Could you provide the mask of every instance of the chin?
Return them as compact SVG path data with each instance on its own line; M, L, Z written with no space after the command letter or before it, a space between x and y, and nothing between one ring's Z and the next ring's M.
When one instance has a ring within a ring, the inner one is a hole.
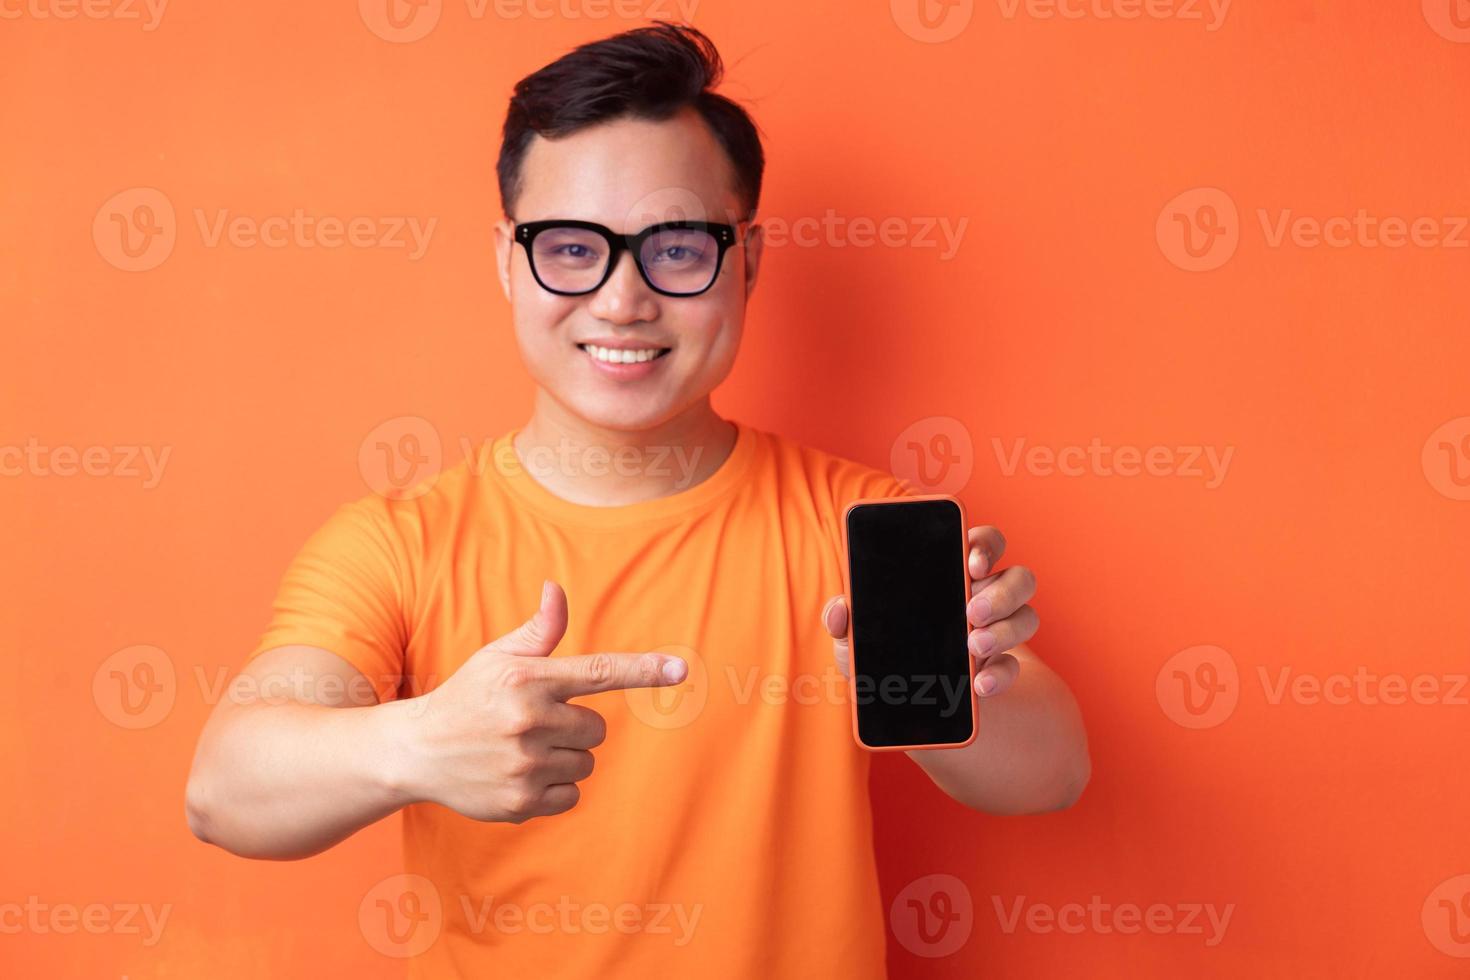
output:
M651 429L677 416L679 407L661 403L651 404L645 399L634 394L592 397L583 393L578 397L574 397L565 402L577 415L589 423L604 428L617 431L641 431Z

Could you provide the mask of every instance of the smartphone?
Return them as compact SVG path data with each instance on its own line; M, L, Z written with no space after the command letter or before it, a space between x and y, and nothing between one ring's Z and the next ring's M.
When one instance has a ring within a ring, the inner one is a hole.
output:
M850 679L854 737L860 746L873 751L924 748L958 748L973 742L978 729L978 699L974 691L975 665L968 648L970 583L965 512L959 500L951 495L935 494L851 501L843 513L846 594L849 613Z

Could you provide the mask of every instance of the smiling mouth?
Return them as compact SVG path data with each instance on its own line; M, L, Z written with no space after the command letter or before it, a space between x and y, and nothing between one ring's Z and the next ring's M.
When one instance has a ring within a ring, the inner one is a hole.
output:
M636 350L615 349L599 347L592 344L581 343L576 345L598 361L615 364L624 363L639 363L660 359L673 349L668 347L653 347Z

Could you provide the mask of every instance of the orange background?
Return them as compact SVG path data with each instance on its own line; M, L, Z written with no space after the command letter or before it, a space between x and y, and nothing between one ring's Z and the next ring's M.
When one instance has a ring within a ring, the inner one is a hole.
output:
M922 959L889 936L893 976L1463 976L1470 905L1456 909L1470 865L1463 704L1312 703L1270 697L1261 677L1367 672L1450 677L1468 670L1470 505L1454 478L1470 470L1467 297L1470 249L1272 244L1259 215L1470 215L1470 46L1418 4L1236 3L1215 31L1203 19L1101 17L1095 0L1075 20L962 2L948 16L971 18L952 40L925 42L912 5L704 1L693 15L730 63L727 92L750 104L768 141L766 216L968 220L958 253L847 242L769 248L736 371L715 397L721 412L878 467L914 420L953 418L970 437L964 501L973 518L998 524L1040 580L1038 652L1071 682L1087 718L1096 775L1077 808L1037 818L986 818L947 801L906 758L877 759L874 794L885 897L935 872L960 877L973 904L972 936L955 955ZM370 950L357 927L358 901L397 864L396 816L303 863L250 863L194 841L183 818L184 780L213 686L257 640L284 563L337 503L367 492L358 457L363 438L384 419L418 415L441 433L445 459L526 419L531 398L491 263L498 134L511 84L576 43L643 23L642 18L500 16L446 0L434 29L413 43L389 43L349 4L170 5L154 31L120 19L37 17L35 0L0 26L5 138L0 141L0 361L4 366L0 445L172 447L162 479L21 472L0 478L0 633L4 638L0 903L173 905L160 943L134 936L0 931L0 971L13 976L393 976L402 966ZM194 213L264 216L436 217L428 253L412 262L403 249L207 246ZM1004 931L994 905L1089 903L1234 906L1223 942L1185 934ZM1226 477L1068 475L1001 465L1015 444L1085 447L1095 436L1108 447L1234 447ZM108 199L137 187L159 189L176 210L176 247L155 269L124 272L105 255ZM142 643L164 650L178 688L157 724L124 729L93 680L110 655ZM1202 644L1221 647L1238 669L1235 710L1213 728L1187 729L1168 714L1171 656ZM1165 204L1192 188L1219 188L1238 209L1236 253L1211 272L1180 269Z

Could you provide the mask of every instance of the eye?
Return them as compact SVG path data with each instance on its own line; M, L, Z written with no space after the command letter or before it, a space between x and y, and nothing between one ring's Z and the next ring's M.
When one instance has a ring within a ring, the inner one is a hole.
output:
M586 268L603 261L603 249L599 248L597 242L587 240L582 236L556 236L548 235L546 240L537 243L536 253L538 260L548 264L556 264L566 267Z
M698 250L685 245L672 245L662 249L658 252L655 260L673 262L698 261L703 254Z

